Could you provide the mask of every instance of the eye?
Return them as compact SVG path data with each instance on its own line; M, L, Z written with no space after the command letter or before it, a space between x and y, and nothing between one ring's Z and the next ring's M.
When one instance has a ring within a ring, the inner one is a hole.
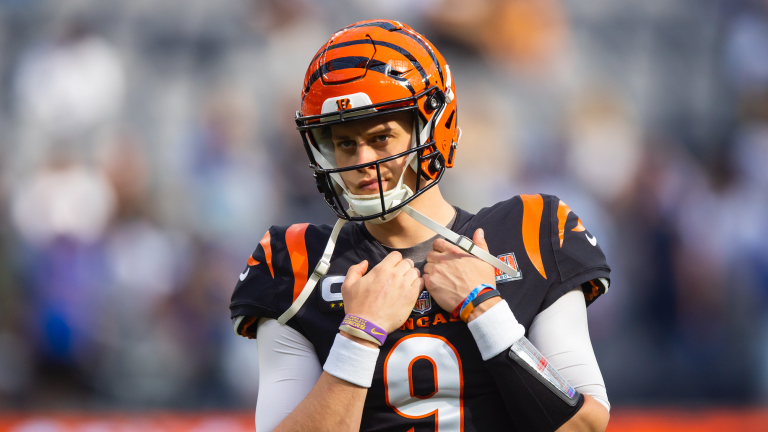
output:
M336 143L336 146L343 149L348 149L353 147L356 146L356 141L352 140L343 140L345 141L340 141Z
M389 138L389 135L385 135L384 134L380 135L376 135L374 138L374 142L378 143L382 143L386 142Z

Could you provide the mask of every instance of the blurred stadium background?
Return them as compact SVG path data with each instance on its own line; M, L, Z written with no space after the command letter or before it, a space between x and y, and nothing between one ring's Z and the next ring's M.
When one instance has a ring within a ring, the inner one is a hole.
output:
M472 0L224 0L0 0L0 429L24 431L125 430L250 430L258 387L256 344L232 334L228 298L248 255L270 224L334 221L316 191L293 119L306 66L314 53L333 31L358 20L382 17L401 20L426 35L445 55L457 83L463 136L456 164L441 186L450 201L470 211L520 193L552 193L566 201L599 240L613 268L611 291L590 307L591 336L613 406L611 430L766 430L768 389L768 0Z

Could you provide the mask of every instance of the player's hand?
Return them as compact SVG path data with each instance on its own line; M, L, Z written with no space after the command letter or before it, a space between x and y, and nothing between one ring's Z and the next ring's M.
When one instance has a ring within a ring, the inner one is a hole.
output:
M449 312L453 311L456 306L466 298L475 287L484 283L495 287L495 271L491 265L468 253L444 239L436 239L433 244L433 250L428 253L423 277L426 288L441 308ZM482 229L477 229L474 234L472 239L476 246L488 251Z
M350 268L341 288L344 304L345 312L365 319L381 327L389 333L400 327L408 318L423 287L423 283L418 269L414 268L414 263L409 259L404 260L399 252L394 251L389 254L367 274L368 262L364 261Z

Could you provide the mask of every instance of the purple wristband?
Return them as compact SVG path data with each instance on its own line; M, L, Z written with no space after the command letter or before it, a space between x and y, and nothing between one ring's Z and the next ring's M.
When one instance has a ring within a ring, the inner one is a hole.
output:
M378 326L362 318L349 314L347 314L341 324L341 327L347 326L353 329L359 330L372 337L382 345L383 345L388 335L388 333Z

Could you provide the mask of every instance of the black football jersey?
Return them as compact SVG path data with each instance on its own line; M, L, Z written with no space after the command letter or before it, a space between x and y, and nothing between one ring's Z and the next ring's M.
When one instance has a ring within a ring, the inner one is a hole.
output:
M486 369L476 344L466 324L452 318L424 291L418 300L410 317L401 328L391 333L381 348L372 384L366 398L361 427L363 431L485 431L514 430L510 417L492 377ZM521 272L521 277L513 277L496 271L496 286L520 323L528 330L536 315L572 289L582 287L588 305L607 290L610 270L599 244L568 206L556 197L547 195L521 195L481 210L475 215L459 209L453 227L455 232L470 238L477 228L483 228L490 252ZM259 317L278 318L298 296L322 254L333 227L326 225L298 224L287 227L272 227L260 242L235 288L230 306L232 318L244 316L237 330L242 336L255 337L255 323ZM389 253L359 224L347 223L340 233L327 275L321 279L301 309L287 324L312 341L321 365L325 362L345 313L340 287L350 266L368 259L370 270Z

